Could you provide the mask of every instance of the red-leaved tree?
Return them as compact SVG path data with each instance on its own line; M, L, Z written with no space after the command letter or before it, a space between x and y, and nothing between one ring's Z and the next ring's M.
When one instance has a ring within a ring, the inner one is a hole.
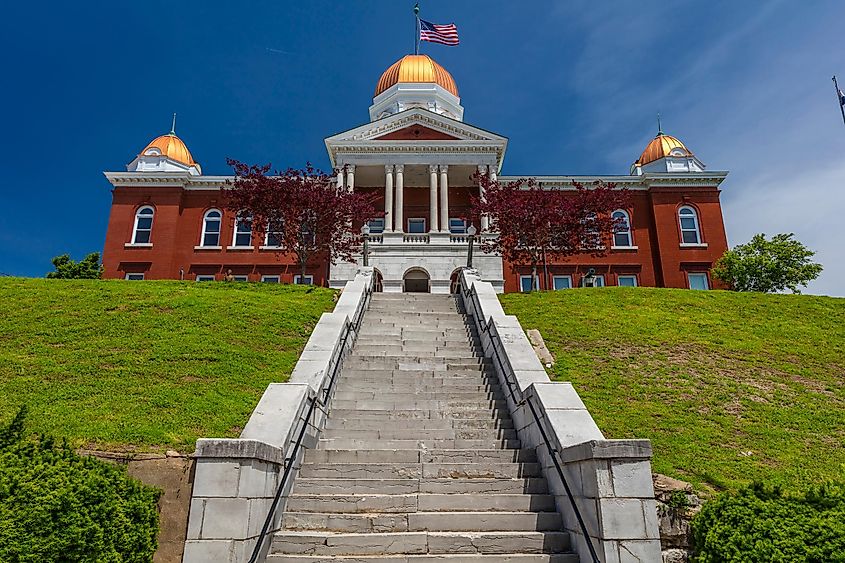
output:
M625 189L616 189L615 185L598 181L588 187L575 182L573 190L545 190L532 178L503 183L493 180L487 175L476 175L476 179L484 189L485 199L473 198L473 214L476 219L484 213L489 217L490 231L499 236L482 239L481 247L484 252L497 252L514 265L527 265L531 267L533 288L538 289L538 265L561 260L577 254L603 255L614 232L622 227L618 220L611 218L614 210L627 207L630 197Z
M313 261L327 258L334 265L338 259L351 261L360 250L362 239L352 225L379 216L374 206L375 195L352 192L337 186L335 178L313 167L309 162L304 169L289 169L269 176L270 165L249 165L229 158L228 163L234 170L235 178L226 194L226 207L240 218L251 219L253 231L268 236L267 245L279 248L279 252L295 255L301 274L301 280L305 279L307 265Z

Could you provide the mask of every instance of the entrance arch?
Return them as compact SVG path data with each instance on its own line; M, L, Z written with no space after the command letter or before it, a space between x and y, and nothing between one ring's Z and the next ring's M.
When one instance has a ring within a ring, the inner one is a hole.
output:
M381 272L376 268L373 269L374 279L374 292L383 292L383 276Z
M403 277L403 291L407 293L428 293L431 291L430 276L424 269L418 267L407 270Z

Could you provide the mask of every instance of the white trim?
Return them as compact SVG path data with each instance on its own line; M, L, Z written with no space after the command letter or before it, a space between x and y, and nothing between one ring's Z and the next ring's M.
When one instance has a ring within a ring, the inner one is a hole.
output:
M620 274L622 275L617 275L617 286L628 287L638 287L638 276L635 274ZM623 286L619 283L622 278L630 278L634 280L634 285L632 286Z
M145 278L145 273L141 272L129 272L125 273L124 279L130 281L143 281ZM133 279L129 276L140 276L140 279Z
M534 280L535 282L530 290L525 290L523 284L523 279L531 279L532 277L530 274L521 275L519 277L519 292L526 292L535 291L534 287L536 286L538 291L540 290L539 275L534 276Z
M637 250L640 248L636 245L632 245L634 246L610 246L611 250L618 250L622 251L629 250Z
M682 248L708 248L708 243L683 243L683 242L678 245Z
M131 241L129 244L135 245L137 244L141 245L148 244L151 246L151 238L153 223L155 216L155 208L150 205L143 205L137 209L135 213ZM150 222L150 225L148 229L143 229L142 232L148 233L148 241L139 243L137 240L139 231L138 226L139 221L141 218L141 212L147 210L151 211L152 213L144 215L144 218L149 218Z
M261 284L262 283L280 283L281 281L281 276L279 275L262 275L260 279Z
M298 274L293 276L293 285L313 285L314 281L314 274L307 274L303 277L308 281L306 284L301 284L300 281L302 278L302 276Z
M220 242L221 242L223 221L224 214L220 209L212 208L206 211L203 216L201 231L201 235L198 247L200 248L215 249L221 249ZM217 245L205 245L206 235L212 235L217 234ZM218 229L216 233L208 231L208 224L209 220L218 222ZM208 218L213 213L216 213L220 216Z
M228 246L227 245L226 250L231 251L250 251L254 250L255 246Z
M236 215L233 227L232 240L231 246L227 247L229 249L233 249L252 248L253 240L253 231L252 229L253 221L252 217L240 217L240 215ZM249 234L249 245L238 245L237 242L238 235L245 235ZM249 232L239 231L239 223L243 220L249 222L250 228Z
M280 251L284 250L284 246L269 246L264 245L257 247L262 251Z
M238 282L249 282L248 275L233 275L232 277L233 281Z
M688 246L701 247L702 243L706 248L706 244L703 241L702 231L698 211L693 207L688 205L684 205L679 207L676 213L680 235L680 242L681 246ZM696 236L696 242L685 242L684 237L685 233L690 233L694 232ZM685 229L682 220L685 218L693 220L693 229ZM681 214L685 211L688 211L692 213Z
M613 242L612 248L616 247L615 243L617 236L626 236L628 244L624 245L618 245L619 248L630 248L633 244L633 235L631 223L631 215L626 209L617 209L611 212L611 218L613 219L615 215L620 214L624 217L624 222L626 229L624 230L615 231L611 234Z
M691 279L692 276L700 277L704 278L705 286L704 290L710 290L711 288L710 280L707 272L702 272L687 272L687 276L688 288L692 290L692 286Z
M211 282L216 281L216 276L214 275L197 275L195 279L196 282Z
M204 246L198 245L194 247L194 250L207 250L211 251L216 250L222 250L223 246Z
M150 243L125 243L123 248L152 248L154 244Z
M556 290L573 289L573 276L568 274L566 275L552 275L552 288L550 289ZM555 287L555 281L559 279L565 279L569 281L569 286L565 288L561 288L559 289Z

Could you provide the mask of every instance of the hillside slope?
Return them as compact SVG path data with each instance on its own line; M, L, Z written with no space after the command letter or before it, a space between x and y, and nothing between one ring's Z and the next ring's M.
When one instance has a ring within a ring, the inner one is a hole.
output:
M506 312L517 315L525 328L539 328L557 361L552 370L554 379L572 381L608 438L651 438L655 451L654 470L705 486L732 488L754 479L770 479L791 486L827 478L845 479L845 299L807 296L746 294L717 291L702 292L644 288L604 288L501 296Z
M191 452L197 437L236 437L269 382L286 380L320 315L333 308L333 292L327 289L265 284L172 282L79 281L0 278L0 395L0 420L8 420L23 403L30 407L28 422L32 430L68 439L75 445L105 448L173 448Z

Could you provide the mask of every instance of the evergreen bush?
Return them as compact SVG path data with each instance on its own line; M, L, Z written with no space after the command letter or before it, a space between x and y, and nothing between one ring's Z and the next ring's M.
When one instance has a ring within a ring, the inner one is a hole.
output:
M786 494L779 487L756 484L734 493L724 493L704 504L701 511L692 521L694 546L697 554L693 560L697 563L823 563L845 562L845 484L830 483L814 487L801 494Z
M157 546L158 522L157 502L160 492L129 477L124 468L92 457L76 455L65 443L59 445L47 437L29 438L25 435L25 409L21 409L13 421L0 431L0 561L7 563L60 562L151 562Z

